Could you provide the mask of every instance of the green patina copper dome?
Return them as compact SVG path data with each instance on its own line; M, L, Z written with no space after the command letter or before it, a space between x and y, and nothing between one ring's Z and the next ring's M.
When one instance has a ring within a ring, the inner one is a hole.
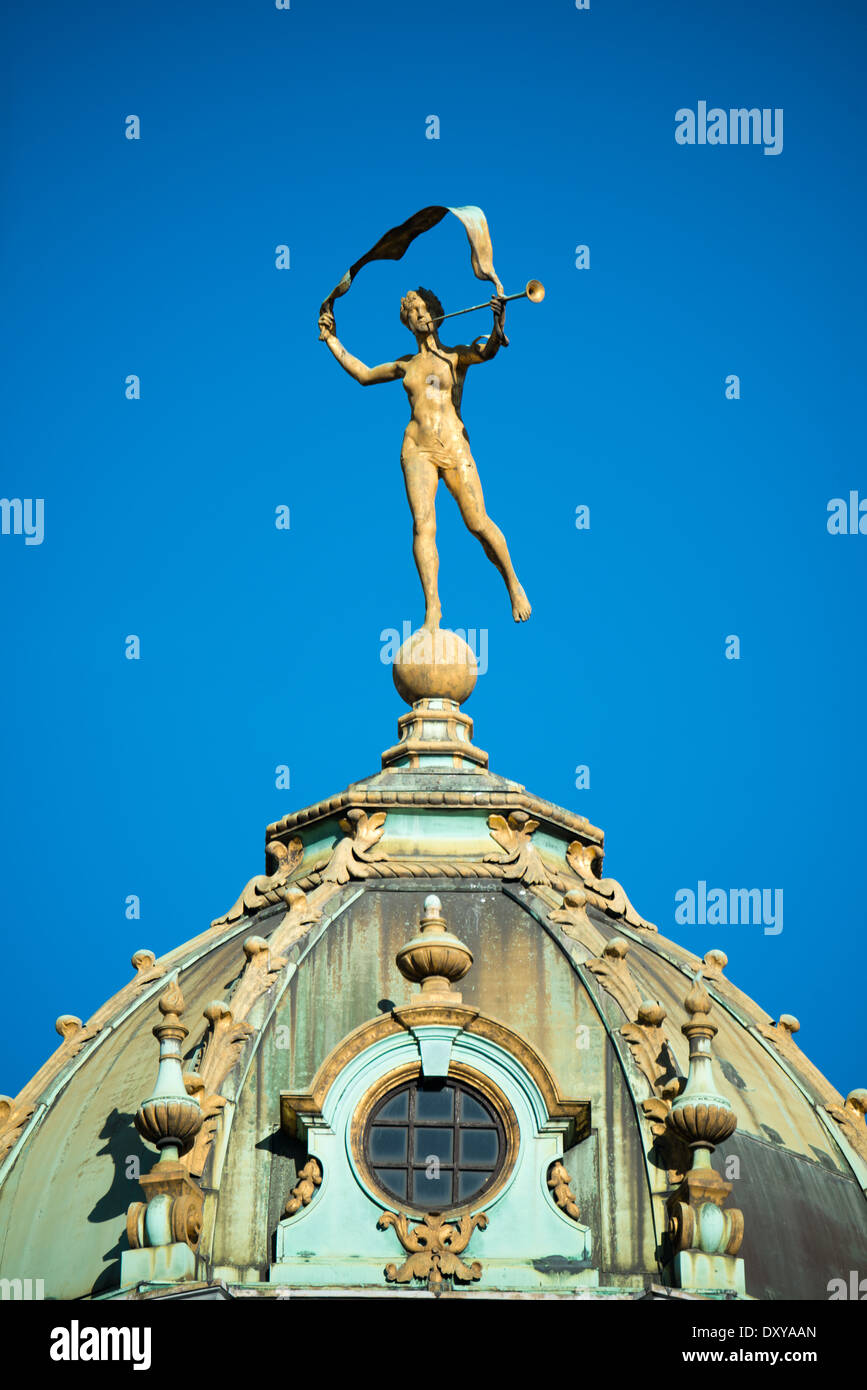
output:
M829 1281L859 1267L867 1241L865 1092L842 1097L799 1050L792 1016L775 1021L729 980L721 950L699 959L642 919L617 881L602 876L603 835L588 821L489 771L468 718L453 700L422 699L404 716L379 773L266 828L266 873L250 881L232 910L162 959L138 951L135 976L90 1021L59 1020L63 1042L28 1087L0 1107L0 1220L4 1279L44 1279L46 1297L68 1299L176 1291L204 1297L347 1291L394 1298L396 1288L451 1289L469 1298L547 1293L568 1298L652 1296L661 1287L711 1298L733 1293L764 1299L825 1299ZM160 1070L184 1130L164 1117L136 1129L136 1115L156 1093L158 1005L171 987ZM411 1252L414 1222L425 1227L424 1260ZM411 982L442 975L443 987L427 993ZM160 1158L143 1137L176 1141Z

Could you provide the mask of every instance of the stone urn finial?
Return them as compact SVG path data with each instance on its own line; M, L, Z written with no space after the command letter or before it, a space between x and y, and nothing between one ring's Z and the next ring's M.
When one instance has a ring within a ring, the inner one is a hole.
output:
M433 1002L438 999L444 999L451 1003L460 1002L460 993L452 988L453 984L465 976L473 964L473 957L469 948L447 929L440 899L431 893L425 900L420 932L397 953L396 964L404 978L421 986L417 1001Z
M711 1043L718 1030L710 1017L712 1003L698 971L683 1002L690 1019L681 1028L690 1045L689 1072L687 1083L682 1093L674 1102L667 1118L667 1126L695 1151L705 1150L709 1153L733 1134L737 1126L737 1118L728 1100L717 1092L714 1082L711 1055Z
M683 1003L689 1018L681 1028L690 1045L689 1072L684 1091L674 1099L666 1119L666 1127L691 1148L693 1161L680 1186L668 1199L669 1223L668 1235L674 1255L675 1274L680 1287L698 1287L709 1283L714 1287L731 1287L743 1293L743 1262L724 1263L738 1253L743 1237L744 1224L742 1211L724 1206L732 1191L732 1184L715 1171L710 1158L716 1146L732 1136L737 1126L737 1117L728 1100L717 1092L712 1069L711 1043L718 1030L711 1019L712 1002L698 971ZM708 1258L726 1257L719 1264L708 1263Z
M160 1045L158 1074L153 1094L143 1101L134 1117L135 1126L142 1137L160 1149L160 1163L175 1161L191 1147L194 1139L204 1120L198 1101L188 1095L182 1077L181 1044L189 1032L180 1019L184 1009L184 1000L176 978L172 978L157 1003L164 1020L152 1030Z
M183 1078L181 1046L189 1031L180 1019L186 1005L176 977L172 976L157 1003L162 1019L152 1030L159 1043L159 1067L153 1094L141 1103L133 1119L139 1134L158 1149L161 1156L151 1171L138 1178L147 1200L134 1202L128 1207L126 1232L130 1249L122 1255L121 1284L154 1280L154 1270L172 1269L171 1279L195 1278L196 1264L195 1252L201 1234L204 1193L179 1158L190 1149L204 1119L198 1099L188 1093ZM154 1254L157 1247L169 1247L174 1253L161 1263Z

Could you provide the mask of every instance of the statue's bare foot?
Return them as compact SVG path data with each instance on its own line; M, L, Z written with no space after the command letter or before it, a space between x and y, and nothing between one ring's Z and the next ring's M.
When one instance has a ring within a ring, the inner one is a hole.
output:
M512 598L512 610L513 616L516 622L526 621L529 617L532 611L531 605L522 586L518 584L511 596Z
M439 628L441 619L441 606L438 602L434 607L429 608L426 613L423 629L427 630L434 634Z

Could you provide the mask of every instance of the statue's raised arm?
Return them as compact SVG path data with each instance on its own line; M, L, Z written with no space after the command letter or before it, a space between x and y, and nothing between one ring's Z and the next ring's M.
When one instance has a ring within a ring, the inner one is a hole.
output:
M324 311L319 318L320 339L325 342L336 359L348 374L364 386L398 380L403 374L404 365L408 358L382 364L371 368L348 352L336 335L336 324L333 312Z

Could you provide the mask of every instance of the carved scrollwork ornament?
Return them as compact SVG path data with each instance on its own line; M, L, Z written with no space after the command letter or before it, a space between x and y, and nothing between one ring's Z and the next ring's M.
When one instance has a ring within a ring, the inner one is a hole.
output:
M840 1127L843 1133L860 1157L867 1162L867 1127L865 1127L865 1116L867 1116L867 1089L859 1088L850 1092L847 1096L844 1105L828 1104L824 1107Z
M172 1162L165 1165L158 1163L150 1173L142 1176L139 1181L149 1201L132 1203L127 1211L126 1226L127 1241L132 1250L172 1243L183 1243L196 1251L201 1236L204 1198L204 1194L178 1162Z
M489 1222L485 1213L464 1214L457 1223L435 1213L426 1214L420 1222L411 1226L415 1218L387 1211L382 1214L377 1223L379 1229L393 1228L408 1257L402 1265L388 1264L384 1270L388 1282L408 1283L415 1279L426 1280L430 1290L436 1294L442 1291L444 1278L465 1282L480 1280L483 1270L478 1260L468 1265L460 1258L476 1228L484 1230Z
M663 1087L662 1095L643 1100L641 1104L642 1111L649 1124L654 1140L653 1150L667 1171L668 1182L672 1187L681 1183L691 1164L691 1152L687 1143L668 1127L667 1120L672 1102L685 1084L682 1078L677 1078Z
M656 1095L661 1096L665 1094L665 1088L673 1082L677 1083L675 1094L679 1093L685 1083L678 1073L677 1065L668 1039L662 1027L666 1016L664 1008L655 1000L643 1000L634 1020L623 1025L620 1031L626 1040L633 1055Z
M338 824L345 834L335 845L330 859L321 872L321 882L342 885L353 879L363 879L369 877L375 872L372 865L387 858L384 850L374 848L382 836L387 816L387 812L377 812L369 816L360 808L352 808Z
M640 993L627 963L626 957L631 945L625 938L617 936L607 940L601 957L587 959L587 968L598 978L605 989L618 1003L626 1016L627 1020L636 1018L642 1002Z
M688 1184L689 1174L682 1193L683 1201L679 1196L669 1200L669 1237L674 1252L696 1249L708 1254L735 1255L740 1250L744 1232L743 1212L734 1208L725 1208L724 1203L731 1191L731 1185L720 1178L718 1190L697 1190L696 1184Z
M246 938L243 944L245 963L229 1004L221 1000L212 1000L202 1012L209 1025L197 1071L185 1075L186 1090L199 1101L205 1123L183 1161L194 1176L202 1176L214 1140L220 1112L227 1102L221 1092L227 1077L237 1064L248 1041L256 1031L246 1018L257 1001L275 985L289 960L283 953L320 919L321 909L310 904L305 893L293 887L281 891L287 906L286 915L267 940L257 935Z
M619 882L611 878L600 877L604 854L599 844L585 845L576 839L569 846L566 853L568 866L579 881L586 895L587 902L610 917L621 920L635 929L657 932L657 927L637 913Z
M539 822L530 818L526 812L518 810L509 813L508 820L494 813L487 818L491 836L506 853L502 855L489 854L485 856L485 862L500 865L504 870L504 877L524 882L531 887L540 886L551 887L555 882L555 876L549 872L532 840L533 833L539 828Z
M311 1157L298 1173L296 1182L284 1207L283 1214L284 1219L292 1216L304 1207L309 1205L322 1181L322 1168L318 1161Z
M144 1221L147 1206L147 1202L137 1201L130 1205L127 1212L126 1225L126 1233L128 1244L131 1249L143 1248L145 1244Z
M213 928L234 923L246 915L252 915L265 907L288 899L289 894L288 881L300 862L303 854L303 844L299 837L295 837L286 844L279 840L271 840L266 845L266 855L276 866L272 873L254 876L245 886L241 894L228 913L214 920L211 924Z
M561 1160L556 1160L550 1167L547 1178L547 1185L557 1206L568 1216L576 1222L580 1220L580 1210L574 1198L571 1188L571 1177Z
M201 1194L185 1192L173 1200L171 1217L172 1231L175 1241L185 1243L196 1250L201 1235L203 1198Z

